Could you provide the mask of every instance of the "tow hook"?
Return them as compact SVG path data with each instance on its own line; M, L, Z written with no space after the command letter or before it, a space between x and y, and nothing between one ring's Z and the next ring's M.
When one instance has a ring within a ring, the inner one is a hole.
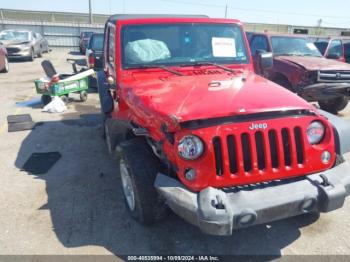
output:
M321 185L325 187L332 186L333 186L329 181L327 177L323 174L320 174L320 178L321 177L323 181L322 181Z
M216 204L214 200L213 202L214 202L213 204L216 209L220 209L223 210L225 209L225 205L223 203L222 199L220 195L216 195Z

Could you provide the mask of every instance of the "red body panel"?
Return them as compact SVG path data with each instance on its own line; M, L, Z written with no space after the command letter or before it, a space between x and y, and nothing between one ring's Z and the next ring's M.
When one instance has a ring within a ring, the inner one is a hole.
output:
M299 66L301 66L305 69L309 71L326 70L350 70L350 65L345 63L339 63L339 61L335 60L327 59L323 57L309 57L287 56L279 56L274 59L276 60L285 61L289 62L294 63Z
M214 66L186 67L170 67L174 70L181 72L185 76L178 76L157 68L149 69L136 69L122 70L121 63L120 32L123 26L131 24L168 23L233 23L241 25L240 21L234 20L199 18L171 18L167 19L132 19L118 21L115 26L115 33L116 58L114 65L105 64L105 73L116 81L115 97L117 101L111 117L135 123L147 129L154 141L162 141L164 153L169 161L177 167L177 174L180 180L189 188L194 191L198 191L208 186L223 187L246 184L304 175L330 168L334 161L335 155L329 165L323 165L320 160L320 156L324 149L334 153L333 131L326 120L317 115L294 118L267 119L263 121L269 126L264 132L265 136L270 128L279 131L283 128L293 129L296 125L302 129L303 149L306 157L303 164L296 164L294 156L290 167L271 168L271 160L266 158L267 165L266 170L258 170L253 156L254 168L249 172L244 172L240 163L238 174L232 174L227 170L228 162L227 151L224 151L224 159L225 173L219 178L215 173L215 163L212 140L216 135L224 139L229 135L240 136L243 132L251 136L255 133L248 128L253 122L242 122L233 124L219 124L214 126L193 130L181 129L181 122L202 119L208 119L229 116L235 116L277 111L296 110L306 110L314 113L314 108L298 96L275 84L255 74L253 64L224 65L235 70L234 74ZM185 161L178 156L177 149L178 142L181 137L189 134L194 134L199 136L205 144L205 152L199 159L192 161ZM327 126L327 134L322 144L315 146L310 146L306 140L306 128L314 119L321 119ZM183 176L184 170L190 167L197 171L197 177L195 181L189 182ZM167 131L175 134L175 143L171 144L162 130L165 125ZM251 151L252 156L257 155L253 145ZM242 161L242 154L237 155ZM280 156L280 162L285 160ZM247 47L249 42L245 39ZM249 60L252 61L250 53ZM294 146L291 150L295 151Z

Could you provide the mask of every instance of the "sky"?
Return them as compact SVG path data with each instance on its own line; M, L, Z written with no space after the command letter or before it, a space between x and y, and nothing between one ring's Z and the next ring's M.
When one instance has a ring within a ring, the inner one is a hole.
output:
M330 1L320 0L297 0L291 1L273 0L188 0L91 0L93 12L102 14L131 13L143 13L184 14L204 14L213 17L225 17L225 8L227 4L227 17L232 18L239 19L245 22L300 25L311 26L317 26L321 20L321 26L330 27L350 27L350 1L346 0L334 0ZM77 12L84 13L88 13L88 0L59 0L55 1L41 0L0 0L0 8L11 9L53 11Z

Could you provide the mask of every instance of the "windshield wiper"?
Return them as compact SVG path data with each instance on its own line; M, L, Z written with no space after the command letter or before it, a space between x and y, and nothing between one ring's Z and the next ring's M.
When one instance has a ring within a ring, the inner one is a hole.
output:
M298 56L302 56L315 57L322 57L322 56L311 54L302 54Z
M140 65L136 66L132 66L124 68L126 69L144 69L155 68L159 68L171 73L172 73L179 76L185 76L184 74L178 71L172 69L168 67L161 65Z
M237 71L233 69L227 67L213 62L209 62L205 61L206 62L197 62L189 63L181 65L182 66L203 66L210 65L215 66L229 72L234 73Z
M296 54L284 53L278 54L280 53L274 55L277 56L296 56Z

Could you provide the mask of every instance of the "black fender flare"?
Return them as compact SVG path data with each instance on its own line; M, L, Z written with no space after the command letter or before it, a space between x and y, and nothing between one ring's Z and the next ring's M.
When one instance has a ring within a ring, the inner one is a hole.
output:
M343 155L350 152L350 123L347 121L337 116L322 110L319 110L319 113L328 119L328 120L332 125L334 127L335 135L336 150L338 154Z

